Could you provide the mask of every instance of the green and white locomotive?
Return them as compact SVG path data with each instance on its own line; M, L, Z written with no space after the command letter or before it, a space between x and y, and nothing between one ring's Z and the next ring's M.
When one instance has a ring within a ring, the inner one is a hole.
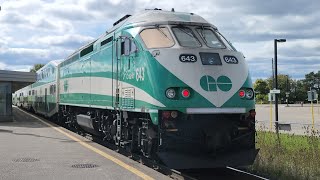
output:
M40 75L39 81L30 86L30 109L57 120L81 131L85 131L98 136L102 136L104 140L112 142L133 152L140 153L149 158L155 158L170 167L177 169L202 168L247 165L252 163L256 155L254 117L247 115L255 109L254 94L247 64L242 53L238 52L219 32L217 28L198 15L191 13L182 13L155 9L143 11L132 16L128 15L115 22L113 27L101 37L81 48L61 62L52 62L37 72L40 74L48 71L48 75Z

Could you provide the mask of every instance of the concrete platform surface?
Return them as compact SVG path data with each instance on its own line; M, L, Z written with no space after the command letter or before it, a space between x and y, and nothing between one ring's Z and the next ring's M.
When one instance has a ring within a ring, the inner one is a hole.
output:
M4 122L0 123L0 180L18 180L23 179L38 180L75 180L126 179L170 179L170 178L141 164L130 159L91 141L83 137L52 124L50 125L56 127L51 127L44 123L39 119L28 114L22 111L17 108L13 108L13 112L14 118L13 122Z
M300 104L289 104L288 108L285 104L279 104L278 109L278 114L279 114L278 118L279 124L290 124L292 130L288 131L281 131L296 134L305 135L309 135L312 127L312 123L314 123L314 129L320 132L320 106L315 103L313 109L310 104L304 104L302 108ZM273 104L271 109L269 105L263 105L257 104L256 109L257 115L256 113L257 126L256 126L258 130L270 130L270 120L272 120L272 125L271 127L273 131L275 131L274 127L275 117L275 108ZM312 116L312 108L313 110L313 119Z

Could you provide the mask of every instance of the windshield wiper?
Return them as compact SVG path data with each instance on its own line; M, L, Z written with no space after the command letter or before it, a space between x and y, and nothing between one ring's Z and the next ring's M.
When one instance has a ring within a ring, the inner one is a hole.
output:
M203 33L204 29L205 30L203 26L201 26L202 30L201 28L200 33L202 37L206 44L207 44L207 41L205 35Z
M177 27L179 30L183 32L189 36L193 38L196 38L192 35L193 34L189 32L184 29L186 27L181 26L183 27Z
M171 40L164 32L158 25L156 27L158 31L162 33L167 39Z

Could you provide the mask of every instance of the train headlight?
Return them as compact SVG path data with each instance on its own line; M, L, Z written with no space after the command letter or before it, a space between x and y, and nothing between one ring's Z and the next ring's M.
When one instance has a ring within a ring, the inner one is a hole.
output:
M171 99L175 98L176 94L176 91L174 89L170 88L166 90L166 97L170 99Z
M172 111L171 114L172 119L173 118L177 118L178 116L178 112L176 111Z
M252 89L247 89L245 94L247 99L253 99L254 95L254 93Z

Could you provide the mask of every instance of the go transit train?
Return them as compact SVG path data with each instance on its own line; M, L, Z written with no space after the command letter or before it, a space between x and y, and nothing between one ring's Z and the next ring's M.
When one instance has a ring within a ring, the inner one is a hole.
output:
M248 116L255 108L254 92L247 64L242 53L237 51L214 26L198 15L191 13L184 13L156 9L143 11L132 16L127 15L114 23L112 28L99 38L77 50L63 61L52 61L37 71L38 81L14 93L14 104L28 109L80 131L90 133L131 151L159 161L169 167L175 169L206 168L249 165L253 162L257 153L255 146L255 135L254 116Z

